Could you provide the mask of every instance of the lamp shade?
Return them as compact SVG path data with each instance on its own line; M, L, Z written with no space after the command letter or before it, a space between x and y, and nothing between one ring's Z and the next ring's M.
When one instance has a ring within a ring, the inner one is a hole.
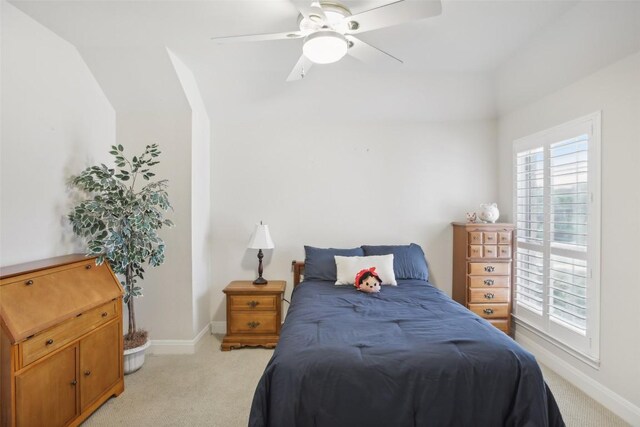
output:
M268 226L261 223L256 225L255 230L251 238L247 247L250 249L271 249L275 248L274 244L271 238Z
M303 52L306 57L313 62L319 64L326 64L336 62L342 58L347 53L348 45L346 38L341 34L335 31L327 30L323 30L311 34L306 37L303 46Z

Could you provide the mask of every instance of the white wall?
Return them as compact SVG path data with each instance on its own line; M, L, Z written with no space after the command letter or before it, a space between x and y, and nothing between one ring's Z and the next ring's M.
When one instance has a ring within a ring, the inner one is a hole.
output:
M137 325L149 331L153 352L191 352L194 348L188 344L195 338L194 325L192 251L192 196L191 192L192 154L192 112L166 48L158 46L142 47L133 45L127 48L106 46L94 48L81 47L80 52L114 106L117 118L117 141L125 146L128 153L140 153L147 144L158 143L162 153L155 178L169 180L168 194L174 210L166 215L176 224L173 228L162 230L160 234L166 244L165 263L158 267L149 267L142 282L144 296L135 300Z
M323 124L320 120L303 122L254 120L244 125L217 125L212 142L212 178L213 268L215 272L212 293L213 321L222 322L225 317L222 289L233 279L255 279L257 267L256 251L245 249L255 224L261 220L269 225L276 248L265 253L265 278L288 280L287 294L291 292L291 260L304 260L303 245L349 247L365 244L403 244L415 242L423 246L429 262L432 279L436 285L451 294L451 220L464 220L464 212L477 209L481 202L492 201L496 198L497 174L495 125L492 120L440 123L393 122L356 122Z
M198 85L192 72L176 54L167 49L169 55L190 105L192 111L191 166L191 214L192 298L194 334L198 334L209 324L211 317L210 309L211 259L211 228L210 211L211 207L210 196L210 121Z
M579 2L551 24L538 33L497 69L497 98L500 115L505 114L515 108L537 100L562 88L640 49L640 2L636 1L583 1Z
M160 164L156 166L156 178L169 180L168 197L175 210L166 215L175 223L175 227L162 230L161 235L165 242L165 263L158 267L146 268L145 279L141 283L144 296L135 300L137 326L149 330L151 340L189 340L194 337L192 317L191 222L190 164L191 160L191 115L189 111L179 112L122 112L117 114L117 141L125 146L125 151L131 155L142 152L147 144L158 143L161 151Z
M585 390L625 418L633 425L640 425L640 339L637 303L640 299L640 271L637 266L640 255L640 193L638 186L640 179L640 51L569 85L551 94L505 114L499 119L500 201L502 206L507 207L506 212L511 217L512 177L511 162L512 142L516 139L563 123L596 111L602 111L602 159L601 292L601 322L600 337L601 361L599 369L592 368L525 331L518 329L517 334L534 350L540 347L545 350L538 357L552 356L546 358L546 363L555 363L556 370L565 362L576 370L573 380L589 385Z
M2 0L2 130L0 188L0 262L3 266L81 251L76 239L67 224L66 216L73 204L66 183L70 175L78 173L88 165L105 160L108 155L108 147L115 142L115 112L80 55L74 47L8 3Z

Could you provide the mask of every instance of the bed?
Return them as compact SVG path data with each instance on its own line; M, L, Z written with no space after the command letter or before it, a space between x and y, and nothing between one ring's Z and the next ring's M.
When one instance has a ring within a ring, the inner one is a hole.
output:
M533 356L504 334L430 284L426 279L398 278L396 286L384 286L379 294L368 294L355 291L353 286L335 286L333 281L316 275L300 280L305 264L294 262L294 291L278 345L256 388L249 419L251 426L564 426L561 414Z

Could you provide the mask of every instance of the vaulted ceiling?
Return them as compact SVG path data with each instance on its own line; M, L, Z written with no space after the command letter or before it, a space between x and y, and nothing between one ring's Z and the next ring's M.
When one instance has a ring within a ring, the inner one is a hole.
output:
M213 120L234 120L246 116L268 118L278 114L294 119L312 115L361 120L388 118L412 120L427 116L431 120L483 118L495 114L495 70L536 34L574 6L577 1L490 1L474 0L462 1L444 0L441 16L365 33L361 39L402 59L404 64L394 67L373 67L348 57L335 64L314 67L303 81L285 84L285 79L301 53L302 40L291 40L219 45L209 39L214 36L220 36L289 31L297 28L298 10L289 0L135 1L18 1L12 3L78 48L117 109L171 108L185 102L171 94L178 89L164 48L169 48L184 60L193 70ZM355 13L390 2L386 0L343 1Z

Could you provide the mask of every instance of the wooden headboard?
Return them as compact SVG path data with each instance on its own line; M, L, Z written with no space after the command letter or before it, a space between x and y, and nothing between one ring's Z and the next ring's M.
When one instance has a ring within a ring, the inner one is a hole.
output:
M294 261L296 260L292 261L293 281L294 288L301 282L301 278L304 274L304 265L305 265L303 261Z

